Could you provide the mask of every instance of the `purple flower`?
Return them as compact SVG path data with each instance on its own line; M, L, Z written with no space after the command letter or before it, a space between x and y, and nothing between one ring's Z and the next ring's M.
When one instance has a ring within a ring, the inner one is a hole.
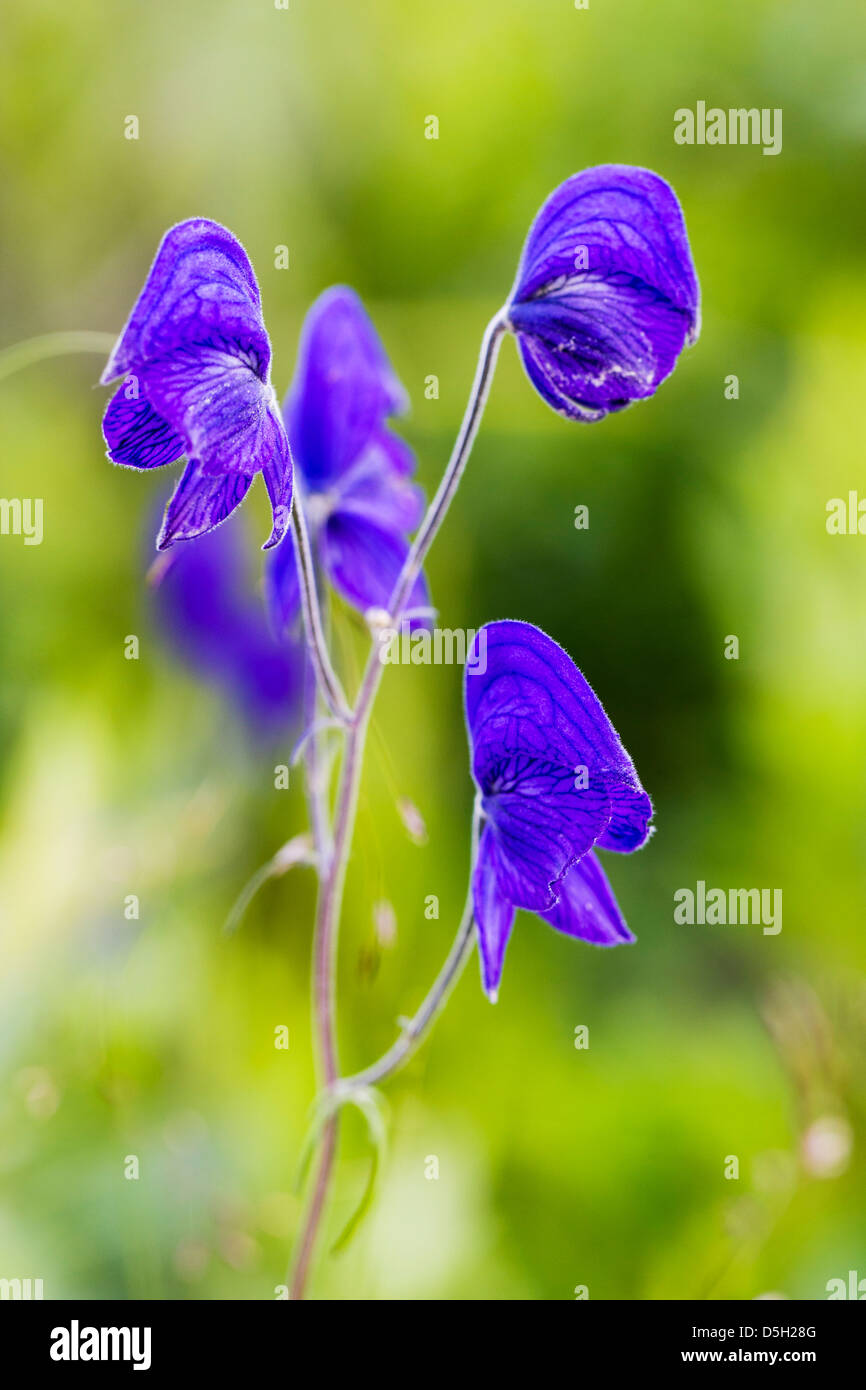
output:
M502 620L485 626L477 636L465 675L465 707L472 753L472 772L479 791L484 822L472 885L485 991L495 1000L516 907L537 913L561 932L606 947L632 940L593 848L632 852L648 839L652 806L615 731L593 691L565 651L532 624Z
M552 408L572 419L593 421L651 395L671 372L684 345L695 343L700 329L699 290L680 203L664 179L648 170L622 164L590 168L569 178L547 200L531 228L506 312L507 322L516 334L524 366L534 386Z
M288 443L270 379L271 348L262 318L260 294L249 259L239 242L224 228L206 219L191 219L172 228L164 237L148 277L103 374L104 385L123 375L125 379L108 405L102 425L110 459L118 465L151 470L187 456L186 466L168 506L157 544L162 551L178 540L194 538L218 526L242 502L257 472L262 471L273 509L273 530L265 548L278 544L288 527L292 493L292 471Z
M287 734L299 721L303 694L305 662L302 644L277 641L271 632L250 577L243 531L237 518L216 533L202 537L197 545L178 549L154 562L153 601L157 620L173 649L186 665L218 689L241 714L256 740L267 743Z
M387 418L404 410L408 401L370 320L356 294L346 287L334 287L322 294L309 311L304 326L295 377L283 411L298 472L298 503L304 507L318 564L345 600L362 613L372 608L386 609L408 550L407 535L417 527L423 511L423 495L411 479L416 464L411 449L387 428ZM286 543L270 559L267 576L268 606L277 631L292 622L299 605L298 578L293 544ZM420 577L409 599L409 609L429 604L425 581Z

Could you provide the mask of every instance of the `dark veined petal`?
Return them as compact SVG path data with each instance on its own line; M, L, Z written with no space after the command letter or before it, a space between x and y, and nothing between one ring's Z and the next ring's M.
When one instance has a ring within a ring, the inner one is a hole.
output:
M262 470L272 503L273 529L265 548L278 544L288 528L292 493L291 460L283 423L269 379L270 347L262 318L259 291L249 259L239 242L224 228L205 219L192 219L171 229L164 238L138 299L103 374L103 382L125 373L128 378L107 409L104 426L111 459L135 467L153 467L186 453L188 466L169 505L158 544L163 549L176 540L196 537L224 520L244 496L255 473ZM140 400L133 406L126 400L133 382Z
M152 361L198 343L229 341L261 380L267 380L271 352L261 313L260 294L248 256L239 242L226 228L206 219L190 219L170 229L164 236L142 290L101 378L105 384Z
M483 792L493 767L505 756L521 753L575 770L586 768L590 786L604 785L613 801L619 802L618 784L641 794L642 788L635 769L598 698L565 650L533 624L507 620L487 624L476 636L471 663L467 662L465 689L466 714L473 750L473 775Z
M163 466L178 460L186 450L184 441L153 408L143 394L137 394L141 384L133 379L124 383L111 399L103 417L103 433L108 447L107 456L118 465L144 470Z
M636 939L626 924L609 883L596 855L591 850L567 872L559 887L559 900L553 907L539 914L556 929L568 935L598 946L613 946L632 942Z
M242 502L252 482L252 476L241 473L228 473L213 477L204 474L196 462L189 462L169 502L157 543L158 550L166 550L177 541L192 539L213 529L226 519Z
M572 419L595 420L653 393L672 370L683 347L697 340L700 323L700 294L682 212L674 191L660 176L648 170L620 164L590 168L569 179L547 199L529 234L508 308L508 320L517 336L523 362L534 385L550 406Z
M248 366L223 345L200 344L177 350L173 355L157 360L141 371L147 396L156 411L185 439L188 458L199 463L203 472L212 476L235 470L251 476L271 459L276 445L276 436L283 428L272 393Z
M371 322L355 292L339 285L323 293L308 312L304 325L295 377L284 409L292 451L311 491L327 491L356 461L387 418L405 409L407 399Z
M514 921L515 909L499 881L499 857L495 839L489 827L485 827L480 838L478 856L473 874L472 887L475 919L478 936L483 988L491 1000L495 1003L503 966L505 951Z
M622 850L634 848L646 838L651 805L638 780L636 771L595 694L565 651L539 629L525 622L505 621L486 625L477 635L466 668L464 690L474 778L481 793L488 842L494 844L497 890L509 903L547 916L552 910L562 930L569 904L561 905L566 883L573 889L581 880L571 880L575 866L598 843ZM607 901L595 876L596 919Z
M403 537L379 526L363 517L337 511L326 521L319 535L318 542L322 564L335 587L351 605L363 613L372 608L387 608L409 548ZM422 574L416 582L406 605L407 610L430 607L430 600L425 578Z
M643 846L652 833L651 821L653 814L652 802L645 791L617 781L608 788L611 794L611 819L605 831L598 841L599 848L625 853L629 853Z
M534 912L544 912L554 904L563 876L596 842L610 819L610 800L604 782L577 789L572 768L554 765L520 754L501 761L482 803L499 850L499 882L512 904Z

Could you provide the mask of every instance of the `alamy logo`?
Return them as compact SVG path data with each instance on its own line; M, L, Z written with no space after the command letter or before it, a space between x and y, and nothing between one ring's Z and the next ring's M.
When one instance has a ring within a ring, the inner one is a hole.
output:
M15 1278L11 1279L0 1278L0 1300L26 1301L33 1300L44 1300L43 1278Z
M839 1300L853 1300L862 1301L866 1300L866 1278L860 1279L856 1270L849 1270L847 1281L843 1278L829 1279L825 1287L828 1295L828 1301Z
M379 661L383 664L426 665L456 664L465 666L468 674L485 674L487 667L486 653L487 643L486 629L477 630L412 628L411 623L404 619L399 628L386 626L378 629L376 635L379 645Z
M849 490L847 499L839 498L829 499L826 504L826 531L832 535L866 535L866 498L861 500L856 490Z
M679 924L722 925L763 925L763 934L776 935L782 930L782 889L707 889L705 881L699 880L695 890L681 888L674 892L674 921Z
M151 1365L151 1328L109 1327L80 1326L78 1319L72 1321L69 1327L57 1326L51 1332L50 1358L56 1361L132 1361L134 1370L148 1370Z
M3 497L0 501L0 535L10 535L23 536L25 545L41 545L43 538L43 499L17 498L7 499Z
M695 112L688 108L678 108L674 114L674 141L679 144L735 145L762 144L764 155L778 155L782 148L782 108L754 108L707 108L705 101L697 101Z

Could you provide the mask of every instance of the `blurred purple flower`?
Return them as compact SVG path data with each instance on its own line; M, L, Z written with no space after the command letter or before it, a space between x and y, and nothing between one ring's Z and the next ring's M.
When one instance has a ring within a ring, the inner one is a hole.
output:
M240 713L250 731L259 741L270 742L296 727L301 717L306 661L303 645L286 640L278 643L271 631L250 578L242 526L237 518L216 532L202 537L198 544L177 550L157 560L152 568L153 600L157 621L177 656L198 675L219 689Z
M506 313L530 379L545 401L560 413L576 420L595 421L639 399L649 397L672 371L684 346L696 342L700 327L700 294L681 207L667 181L649 170L625 165L604 165L582 171L568 179L547 199L530 230Z
M423 493L410 479L416 463L409 446L387 428L387 418L403 411L408 401L375 330L356 293L345 287L332 287L315 302L305 320L295 377L283 410L298 474L298 504L303 505L318 565L348 603L362 613L372 608L386 609L408 549L407 535L418 526L423 510ZM275 552L267 566L266 589L269 610L276 632L291 624L300 604L293 538ZM422 576L411 593L408 608L426 607L430 602Z
M164 237L140 295L101 378L104 385L123 375L124 379L105 411L103 426L109 457L115 464L138 469L157 468L187 456L187 464L167 508L157 545L163 551L176 541L196 537L218 526L243 500L256 473L262 471L273 509L273 529L265 549L278 544L288 527L292 492L292 471L288 443L270 377L271 348L262 318L260 294L249 259L240 243L224 228L206 219L191 219L172 228Z
M652 805L629 758L595 694L565 651L536 627L516 620L487 624L475 638L474 660L466 660L465 705L472 755L472 772L480 794L484 821L472 884L485 991L495 1000L515 911L519 907L537 913L561 932L601 946L633 941L593 847L631 853L648 839ZM477 662L481 641L486 642L486 662Z

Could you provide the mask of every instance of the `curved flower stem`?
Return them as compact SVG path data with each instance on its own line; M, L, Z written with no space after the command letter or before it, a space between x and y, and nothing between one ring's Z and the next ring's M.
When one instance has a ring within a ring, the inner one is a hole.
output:
M458 435L447 468L414 540L392 595L390 605L392 623L398 622L420 571L457 490L473 445L487 401L503 336L507 330L506 310L502 308L492 319L485 330L473 385Z
M83 352L92 352L98 354L109 354L117 342L117 335L98 331L72 330L49 333L23 340L0 351L0 381L21 369L52 357Z
M339 1080L335 1087L337 1094L379 1084L400 1069L418 1048L446 1002L474 948L475 940L473 904L470 896L462 917L456 938L435 982L418 1011L406 1024L401 1035L387 1052L376 1062L361 1071Z
M481 817L477 800L473 815L472 848L467 899L455 939L447 957L424 1001L411 1020L406 1023L400 1037L378 1060L362 1070L338 1081L334 1089L338 1095L366 1087L377 1085L392 1075L404 1065L418 1048L440 1013L472 953L476 941L472 879L477 856Z
M353 716L339 680L332 666L322 625L312 552L302 506L296 489L293 496L291 517L299 577L301 602L309 652L314 665L318 682L324 698L333 715L342 723L348 724Z
M353 832L365 743L374 701L384 669L379 654L379 645L373 642L349 722L337 796L334 831L333 852L320 886L313 946L313 976L314 1006L324 1088L331 1090L338 1079L338 1069L334 1007L336 955L344 885ZM485 331L473 385L457 439L439 487L429 507L395 585L390 605L392 623L399 623L417 577L454 496L469 457L489 393L502 336L507 328L505 309L496 314ZM320 1158L311 1199L300 1233L290 1289L290 1298L302 1300L328 1193L336 1154L337 1114L324 1125ZM300 529L310 550L302 517Z
M313 1002L323 1087L330 1090L337 1081L339 1072L336 1035L335 1002L336 951L341 902L359 788L363 746L367 721L362 726L352 723L348 732L341 773L333 836L333 850L320 884L313 944ZM336 1112L324 1123L320 1156L311 1198L299 1238L290 1287L290 1300L302 1300L330 1185L336 1151L338 1118Z
M323 746L322 735L324 726L343 727L339 722L320 718L319 689L315 671L310 662L304 670L303 691L304 733L293 751L290 762L294 763L303 757L305 769L305 789L319 877L325 872L332 852L329 797L331 760L330 751ZM318 585L319 575L318 566L314 560L314 573Z

